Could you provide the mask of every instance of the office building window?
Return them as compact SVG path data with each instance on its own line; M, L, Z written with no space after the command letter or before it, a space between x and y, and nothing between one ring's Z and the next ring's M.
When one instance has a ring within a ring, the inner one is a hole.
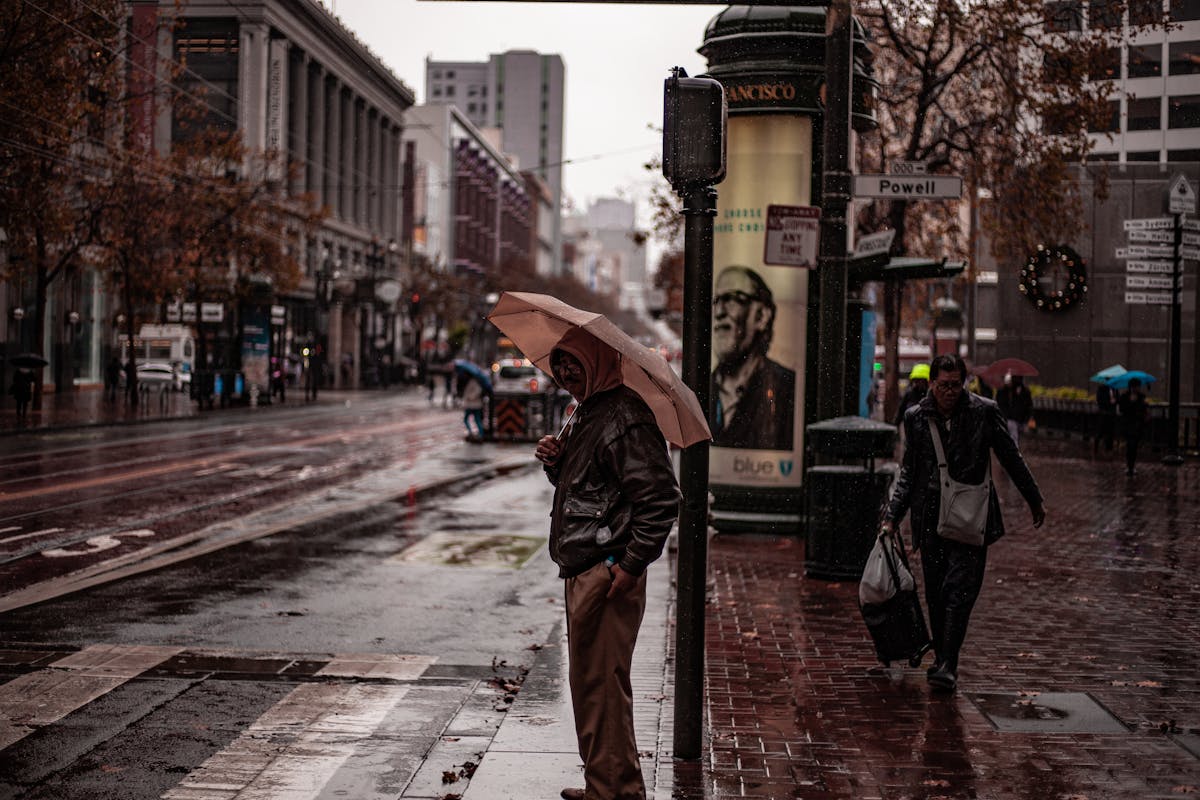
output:
M1087 160L1090 162L1118 162L1118 154L1114 152L1109 152L1107 153L1092 153L1087 156Z
M1162 49L1160 43L1128 48L1128 78L1153 77L1159 77L1162 73Z
M1110 0L1092 0L1089 4L1089 27L1096 29L1120 29L1123 23L1122 18L1123 8L1121 2L1110 2Z
M432 73L432 78L435 79L440 79L442 76L441 70L433 70Z
M1164 12L1161 0L1129 0L1129 21L1132 26L1156 24L1164 19Z
M1168 107L1168 127L1173 129L1182 128L1193 128L1200 127L1200 95L1184 95L1169 98Z
M1107 48L1098 54L1090 65L1089 70L1089 78L1100 81L1120 79L1121 65L1121 48Z
M1081 31L1083 18L1082 5L1081 0L1065 0L1065 1L1047 3L1045 7L1045 24L1048 31L1061 32Z
M477 103L473 102L469 102L467 108L468 114L475 114L478 108Z
M1170 7L1170 21L1177 22L1200 20L1200 0L1171 0Z
M436 98L442 96L442 90L440 86L435 86L432 90L432 96Z
M1169 150L1167 160L1171 162L1200 162L1200 149L1180 149L1176 150Z
M1043 83L1050 85L1070 82L1075 71L1076 67L1071 58L1055 51L1046 51L1043 55Z
M1189 42L1174 42L1169 45L1169 75L1200 74L1200 41L1191 41Z
M177 79L182 89L200 98L205 107L200 117L182 113L173 114L172 137L174 141L188 140L202 130L213 127L227 131L236 131L238 111L238 84L240 39L237 20L232 19L190 19L175 33L175 47L176 59L187 64L188 70Z
M1098 124L1094 122L1088 126L1088 131L1092 133L1112 133L1119 132L1120 128L1120 102L1115 100L1108 103L1108 113L1103 121L1099 122Z
M1161 126L1161 97L1156 97L1138 99L1131 99L1128 103L1127 131L1158 130Z
M445 97L455 97L455 86L451 85L445 88Z
M446 73L446 78L449 79L454 79L456 74L454 70L448 70Z
M1126 157L1127 162L1159 162L1159 151L1155 150L1153 151L1139 151L1127 152Z

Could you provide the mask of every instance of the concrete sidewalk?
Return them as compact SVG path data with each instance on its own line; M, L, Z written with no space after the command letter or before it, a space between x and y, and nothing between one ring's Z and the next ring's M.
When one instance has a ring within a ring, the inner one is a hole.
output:
M672 761L673 614L669 567L652 566L651 600L636 657L635 694L637 729L650 798L682 800L717 798L1013 798L1073 800L1174 798L1200 793L1200 623L1200 466L1145 464L1128 480L1120 460L1072 458L1058 442L1026 441L1029 460L1047 498L1048 524L1035 532L1020 497L1003 476L998 479L1009 532L990 552L988 577L964 652L958 694L932 695L921 669L879 665L857 609L857 585L805 578L803 540L795 536L715 536L710 547L704 754L699 764ZM563 785L581 785L559 641L544 649L465 793L464 800L554 797Z

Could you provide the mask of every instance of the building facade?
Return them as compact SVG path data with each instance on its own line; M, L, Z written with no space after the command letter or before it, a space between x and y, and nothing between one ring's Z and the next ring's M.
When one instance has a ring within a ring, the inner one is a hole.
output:
M499 149L516 157L519 169L533 171L548 185L553 201L553 272L561 271L562 232L561 223L565 68L561 56L540 54L532 51L510 51L492 55L487 62L458 62L426 60L426 103L451 103L459 107L466 118L479 130L499 130Z

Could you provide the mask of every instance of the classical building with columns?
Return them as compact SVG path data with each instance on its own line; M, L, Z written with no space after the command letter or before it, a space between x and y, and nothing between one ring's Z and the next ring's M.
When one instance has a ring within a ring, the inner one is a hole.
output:
M190 0L180 9L180 23L170 35L175 58L187 65L181 81L188 90L203 92L214 125L238 125L250 149L279 154L287 167L288 192L295 196L309 194L330 212L321 231L301 246L306 279L293 295L275 298L285 309L284 351L293 356L305 348L325 354L328 378L337 386L373 385L380 362L395 363L403 350L400 315L395 305L402 276L403 235L402 214L404 112L414 103L414 92L316 0ZM183 133L169 120L159 120L154 137L160 148ZM146 0L140 6L156 6L161 14L175 13L175 0Z

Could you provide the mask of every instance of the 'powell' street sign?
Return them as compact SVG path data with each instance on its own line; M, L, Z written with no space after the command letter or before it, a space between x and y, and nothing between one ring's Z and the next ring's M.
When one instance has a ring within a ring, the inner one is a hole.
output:
M855 175L854 180L853 195L858 198L919 199L959 199L962 194L962 178L957 176L935 175Z

